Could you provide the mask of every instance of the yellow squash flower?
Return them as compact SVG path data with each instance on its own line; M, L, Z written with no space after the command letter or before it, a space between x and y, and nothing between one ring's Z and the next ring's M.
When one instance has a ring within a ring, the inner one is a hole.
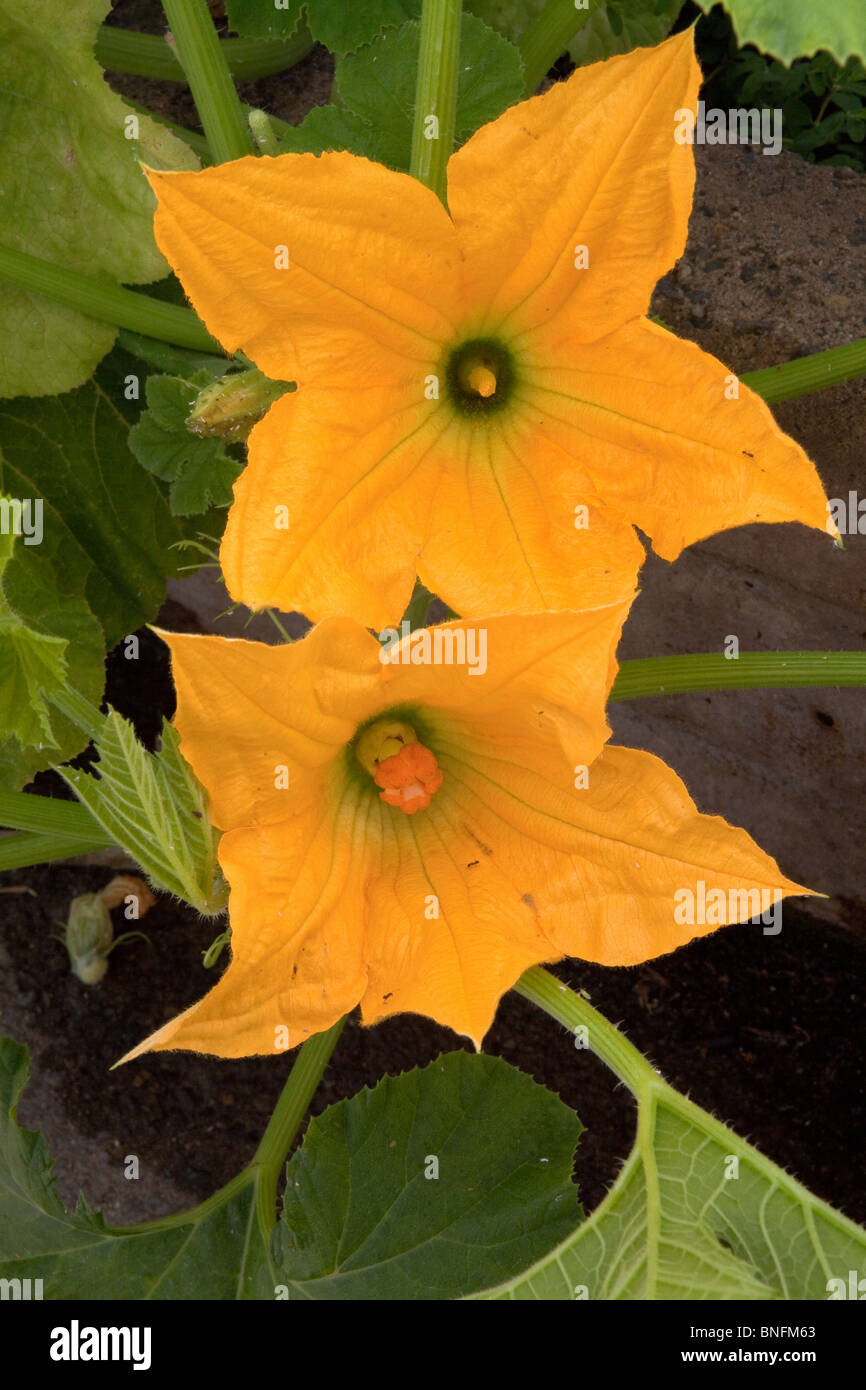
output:
M345 614L378 629L400 619L417 575L461 615L597 606L630 596L644 553L632 523L650 536L657 553L672 561L683 547L724 527L792 519L825 530L827 502L812 462L776 425L767 406L711 356L646 319L653 285L683 253L694 184L693 151L676 138L685 108L695 108L700 78L689 31L661 44L582 69L544 95L518 104L474 135L448 162L448 211L419 181L348 153L247 158L196 173L154 173L156 239L209 330L232 352L241 350L269 376L298 382L299 390L278 400L249 436L249 464L237 483L220 559L230 593L239 603L305 611L313 620Z
M429 1016L480 1044L502 995L530 964L572 956L609 965L629 965L666 953L722 924L777 910L783 895L802 892L743 831L697 811L678 775L650 753L606 745L605 699L616 670L613 656L627 604L589 611L493 617L479 629L466 620L416 632L385 648L353 619L327 619L295 645L277 646L214 637L163 634L172 654L181 750L210 794L212 819L223 831L219 859L230 886L231 963L210 993L133 1050L185 1048L229 1057L268 1053L299 1043L359 1005L367 1025L406 1010Z

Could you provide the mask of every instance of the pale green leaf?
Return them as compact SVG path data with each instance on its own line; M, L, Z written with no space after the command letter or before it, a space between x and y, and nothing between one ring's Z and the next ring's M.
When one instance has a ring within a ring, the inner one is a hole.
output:
M751 44L789 64L798 57L811 56L819 50L826 50L842 65L852 54L866 60L866 10L862 0L735 0L723 0L724 7L730 15L740 46ZM709 11L718 0L697 0L704 10Z
M851 1270L866 1276L866 1234L719 1122L654 1076L640 1088L637 1143L605 1200L573 1234L516 1279L478 1296L496 1299L589 1300L827 1300L835 1277L847 1281Z
M134 112L108 86L92 52L98 27L111 6L108 0L0 0L0 245L28 253L76 271L129 283L146 283L166 276L168 269L151 235L154 199L140 166L195 168L198 161L185 144L155 122ZM5 287L0 303L0 396L47 395L66 391L86 380L115 340L115 328L24 290Z
M225 910L226 891L216 860L217 834L210 823L206 794L179 751L179 738L173 727L164 720L161 751L152 755L139 743L131 723L110 708L94 739L99 761L90 772L59 767L61 774L111 838L137 860L155 887L176 895L208 916Z

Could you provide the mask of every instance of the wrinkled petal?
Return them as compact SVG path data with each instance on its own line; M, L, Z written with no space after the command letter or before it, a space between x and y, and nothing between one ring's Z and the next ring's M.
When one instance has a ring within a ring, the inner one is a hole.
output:
M174 723L180 735L181 752L209 794L212 820L222 830L279 820L292 813L299 800L318 791L322 770L336 759L360 722L375 708L381 683L379 647L372 635L348 620L334 619L314 630L303 641L280 646L208 636L159 633L170 649L178 703Z
M541 96L520 103L480 130L451 158L448 168L448 202L466 260L465 298L484 324L520 333L549 321L568 307L583 341L593 341L648 308L653 286L683 253L695 178L692 147L674 140L677 111L695 107L701 78L689 30L653 48L639 50L582 68ZM576 249L587 247L588 268L575 268Z
M715 357L646 320L637 320L593 345L570 340L565 318L538 334L533 344L532 384L526 397L541 436L557 444L588 472L601 497L650 536L657 553L673 561L686 546L721 529L753 522L799 521L825 531L828 513L825 493L813 463L798 444L780 430L765 402L741 383Z
M159 202L154 227L157 243L178 275L200 318L231 354L240 349L271 378L297 381L340 380L346 372L354 382L400 381L408 374L424 376L423 364L435 361L457 318L458 255L453 227L437 196L414 179L348 153L245 158L195 173L148 173Z
M230 831L220 842L220 862L231 888L229 907L232 930L232 959L224 975L204 998L150 1036L121 1060L127 1061L149 1050L193 1050L226 1057L279 1053L328 1028L357 1004L366 988L367 974L358 924L364 910L363 875L367 855L366 822L372 806L369 800L334 783L315 805L304 806L278 825Z
M310 387L279 400L249 436L249 464L237 481L220 556L227 587L233 598L254 608L270 605L304 612L313 620L340 613L380 629L401 616L411 597L430 499L422 478L436 454L448 423L434 403L423 400L423 379L399 391L374 388L340 391Z
M366 919L364 953L368 966L368 985L361 1002L363 1023L370 1024L404 1011L425 1015L480 1044L492 1022L500 998L529 966L560 954L541 930L530 910L490 866L490 847L476 842L470 826L462 824L450 798L439 793L424 813L397 821L382 808L380 860L368 887L369 912Z
M525 612L567 608L585 609L618 601L633 593L644 552L626 518L607 506L586 469L559 446L540 437L532 408L525 408L498 423L457 424L439 447L446 454L433 491L427 534L417 565L422 582L463 616L506 611Z
M554 784L502 754L498 760L466 762L458 751L439 758L445 778L460 786L465 823L463 846L483 842L502 879L502 900L526 904L558 956L576 957L605 965L629 965L663 955L725 924L748 919L755 914L730 899L730 893L765 891L759 910L770 906L772 891L784 896L810 892L788 880L744 830L729 825L720 817L699 814L680 777L662 761L650 753L609 745L588 771L588 785L578 789L563 776ZM719 921L689 923L676 921L677 893L688 889L698 898L702 881L705 893L720 888L727 898Z
M616 673L615 649L630 606L629 602L584 612L568 611L492 617L448 623L409 636L388 650L383 700L390 706L419 707L429 724L434 750L442 739L460 746L464 756L474 761L493 756L504 747L516 763L552 777L567 774L572 764L593 762L607 741L606 698ZM466 662L454 660L466 653ZM427 656L423 664L412 659Z

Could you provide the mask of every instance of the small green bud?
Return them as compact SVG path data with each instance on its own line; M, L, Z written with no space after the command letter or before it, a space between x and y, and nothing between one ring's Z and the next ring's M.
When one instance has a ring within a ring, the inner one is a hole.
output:
M115 939L109 911L100 893L91 893L77 896L71 903L63 940L69 954L72 971L84 984L95 984L104 976L108 967L107 956Z
M201 436L218 436L232 442L245 439L256 422L262 418L272 403L287 391L288 383L270 380L256 368L228 375L204 387L197 396L186 424L190 431Z

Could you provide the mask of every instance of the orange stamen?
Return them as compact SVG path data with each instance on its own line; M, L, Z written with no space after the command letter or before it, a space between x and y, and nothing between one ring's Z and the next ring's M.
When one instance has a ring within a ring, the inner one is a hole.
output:
M396 807L411 815L427 807L442 783L443 778L434 754L422 744L416 742L406 744L395 754L378 763L374 779L380 789L380 799L387 804Z

